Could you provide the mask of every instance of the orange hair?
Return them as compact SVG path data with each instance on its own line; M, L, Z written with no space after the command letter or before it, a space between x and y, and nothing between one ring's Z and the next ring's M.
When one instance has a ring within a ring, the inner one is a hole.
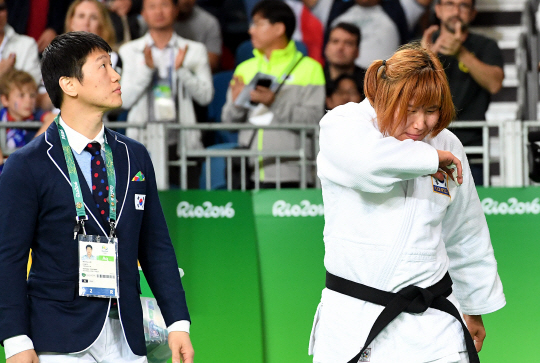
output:
M439 118L438 122L429 135L433 137L437 135L448 126L455 116L455 110L445 72L437 56L417 43L412 43L402 47L386 61L377 60L372 63L366 72L364 86L364 93L376 111L379 130L386 136L393 136L402 122L406 122L407 114L410 101L414 102L413 107L427 107L435 105L439 106Z

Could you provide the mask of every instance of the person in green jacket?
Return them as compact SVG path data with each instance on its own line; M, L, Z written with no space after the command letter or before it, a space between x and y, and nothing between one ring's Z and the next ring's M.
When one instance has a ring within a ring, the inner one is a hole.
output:
M325 80L322 66L312 58L303 55L298 51L292 38L296 23L294 13L284 2L277 0L263 0L256 5L251 13L252 19L249 31L254 49L254 57L242 62L236 69L227 93L227 99L222 111L222 122L249 122L259 125L267 124L280 125L296 124L305 125L316 125L324 114L325 94ZM291 150L299 148L300 143L298 132L282 130L259 130L242 130L239 135L239 145L250 147L252 150L275 151ZM278 167L275 158L260 158L251 162L259 162L259 175L252 174L251 179L259 178L262 187L275 187L279 175L281 187L299 187L301 169L297 160L281 160ZM314 170L307 169L307 183L312 184L315 180ZM306 148L308 158L314 158L311 145L308 141ZM253 78L270 80L265 84L260 82L253 84ZM242 98L247 96L250 102L241 102Z

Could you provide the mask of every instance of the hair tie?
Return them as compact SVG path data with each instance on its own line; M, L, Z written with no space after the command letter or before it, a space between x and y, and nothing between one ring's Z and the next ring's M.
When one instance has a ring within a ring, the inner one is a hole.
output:
M382 64L377 71L378 74L379 72L380 71L382 67L386 67L386 60L384 60L383 59ZM381 77L382 79L386 79L386 76L384 68L381 73Z

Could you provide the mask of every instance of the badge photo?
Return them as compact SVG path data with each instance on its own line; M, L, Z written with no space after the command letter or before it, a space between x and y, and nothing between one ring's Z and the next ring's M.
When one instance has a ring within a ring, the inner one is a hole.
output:
M136 210L144 210L144 207L146 195L142 194L135 194L135 206Z

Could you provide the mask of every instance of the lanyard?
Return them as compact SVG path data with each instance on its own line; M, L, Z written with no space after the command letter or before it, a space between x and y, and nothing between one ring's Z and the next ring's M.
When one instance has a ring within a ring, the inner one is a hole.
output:
M280 77L276 77L280 85L279 89L284 82L285 84L285 82L297 65L303 58L304 57L302 53L297 50L293 57L291 61L283 73ZM261 63L265 60L260 60L258 66L259 70L259 72L262 67ZM300 58L298 58L299 53L300 54Z
M77 215L77 225L75 228L75 238L79 229L79 224L81 224L84 232L84 220L88 220L88 218L85 211L83 198L77 171L71 149L65 131L59 122L59 114L54 121L57 125L67 166L72 188ZM109 205L109 212L111 231L111 238L115 233L116 209L115 189L116 185L115 182L113 156L105 136L104 144L104 148L106 160L105 163L109 187L109 193L108 197Z

